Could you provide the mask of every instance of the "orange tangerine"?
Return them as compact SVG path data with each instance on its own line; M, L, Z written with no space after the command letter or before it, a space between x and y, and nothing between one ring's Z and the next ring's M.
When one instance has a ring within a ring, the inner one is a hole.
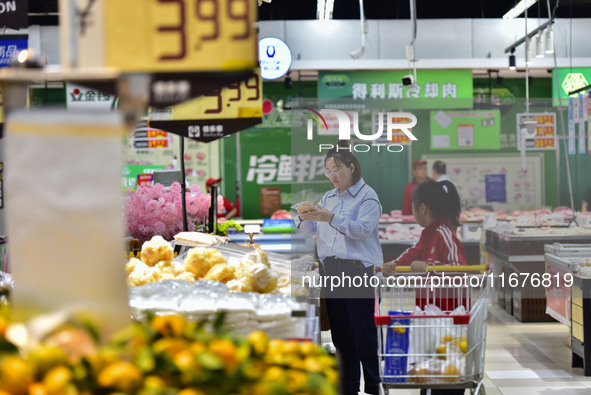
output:
M210 342L209 348L212 353L220 357L224 363L224 366L229 370L233 370L237 366L238 362L237 350L235 344L231 340L223 339L215 339Z
M43 384L47 391L48 395L57 395L63 393L67 385L73 377L72 373L67 367L63 366L58 366L51 369L46 375L43 380Z
M448 364L445 368L443 372L443 375L449 377L444 377L445 382L446 381L453 382L458 381L460 375L460 371L458 367L456 365L452 364Z
M0 389L12 395L17 395L26 394L29 386L33 383L34 374L32 368L21 358L17 356L9 356L4 358L0 364Z
M166 315L162 316L155 316L151 323L152 328L164 336L173 336L177 337L182 335L184 333L186 326L186 321L182 317L175 315Z
M128 362L116 362L109 365L101 371L98 377L98 384L102 387L115 388L124 392L131 393L141 384L142 374L139 368Z
M31 395L48 395L48 393L45 387L40 383L34 383L29 387L28 394ZM4 392L0 392L1 395Z

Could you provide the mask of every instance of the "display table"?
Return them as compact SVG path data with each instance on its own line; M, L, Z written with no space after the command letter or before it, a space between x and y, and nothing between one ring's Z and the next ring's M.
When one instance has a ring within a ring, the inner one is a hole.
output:
M533 286L531 281L519 281L518 286L511 286L507 281L513 273L517 274L519 279L524 279L527 274L540 276L546 273L546 266L544 245L558 242L563 243L591 243L591 235L578 234L572 235L524 235L499 233L493 230L486 230L486 251L490 253L495 277L495 283L494 287L497 303L521 322L540 322L551 321L555 319L546 313L547 306L546 299L546 288L542 286ZM505 279L504 288L500 282L501 277Z

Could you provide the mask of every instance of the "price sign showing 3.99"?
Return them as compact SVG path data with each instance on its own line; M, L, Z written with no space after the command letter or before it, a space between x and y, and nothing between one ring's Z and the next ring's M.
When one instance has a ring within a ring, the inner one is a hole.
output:
M78 42L79 66L100 66L115 67L124 71L155 72L200 71L231 71L252 69L257 66L257 53L255 23L256 5L255 0L94 0L91 7L79 11Z

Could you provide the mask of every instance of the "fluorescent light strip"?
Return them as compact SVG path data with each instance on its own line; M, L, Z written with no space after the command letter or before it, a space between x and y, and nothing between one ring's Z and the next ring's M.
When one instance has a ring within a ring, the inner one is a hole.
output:
M503 16L503 19L511 19L516 18L522 14L527 9L537 2L537 0L520 0L520 2Z

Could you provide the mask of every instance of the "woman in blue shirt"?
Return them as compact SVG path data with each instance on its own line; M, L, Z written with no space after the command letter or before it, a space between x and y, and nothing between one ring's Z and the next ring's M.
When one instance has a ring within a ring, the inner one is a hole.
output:
M376 193L361 177L361 165L353 153L344 149L339 145L328 152L325 161L325 174L335 187L323 196L318 205L319 211L305 211L299 208L297 226L302 231L316 236L317 252L322 263L321 270L326 285L327 311L330 323L332 339L340 359L341 393L347 395L358 394L360 379L360 362L363 366L366 394L379 394L379 378L377 332L374 321L375 281L373 265L382 266L383 258L378 231L378 224L382 209Z

